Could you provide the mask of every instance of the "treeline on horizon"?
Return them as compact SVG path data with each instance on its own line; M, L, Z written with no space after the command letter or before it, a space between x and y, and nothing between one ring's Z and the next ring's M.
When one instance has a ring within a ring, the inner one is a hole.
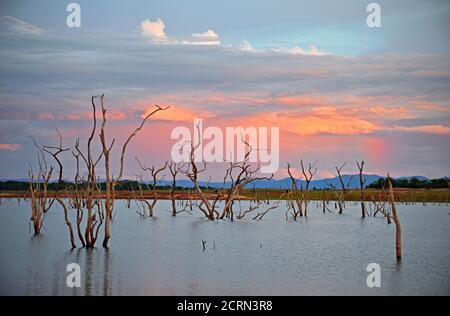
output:
M447 188L449 187L449 183L447 178L441 178L426 180L421 180L415 177L408 179L395 179L389 178L394 188L404 188L419 189L423 188L430 189ZM387 178L381 178L367 186L367 188L379 189L387 187Z
M428 189L448 188L449 186L448 178L441 178L426 180L422 180L414 177L409 179L394 179L390 178L392 184L394 188ZM150 184L129 180L118 181L116 191L136 191L141 189L144 191L153 190L153 186ZM29 182L9 180L0 182L0 191L27 191L29 188ZM55 183L48 183L47 189L51 191L58 190L62 190L66 189L70 190L75 188L75 183L70 182ZM381 189L387 187L387 178L381 178L365 187L371 189ZM157 185L155 190L170 190L173 188L169 185ZM106 190L106 182L99 182L98 184L102 192ZM182 190L193 189L184 186L176 186L174 190ZM78 189L82 190L85 189L85 183L78 183ZM199 186L203 189L217 190L216 187ZM321 190L314 187L312 190ZM275 190L282 190L280 189L272 188ZM324 190L329 190L329 188L325 188ZM263 190L271 190L266 188Z

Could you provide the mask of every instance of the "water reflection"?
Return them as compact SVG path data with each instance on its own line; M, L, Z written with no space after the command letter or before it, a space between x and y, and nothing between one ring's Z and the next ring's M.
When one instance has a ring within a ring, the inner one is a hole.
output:
M382 219L367 218L361 221L359 206L349 204L342 215L322 212L322 204L311 204L309 210L310 218L292 222L284 221L284 205L268 214L262 221L243 220L234 222L205 220L197 212L193 217L185 213L173 218L167 210L171 205L161 200L154 219L141 220L132 209L123 208L112 225L112 237L109 251L100 247L92 249L77 248L71 251L66 227L60 210L52 210L46 217L46 230L39 236L28 235L29 203L10 203L0 206L0 294L51 295L237 295L315 295L319 294L368 295L449 294L450 260L448 250L450 239L450 223L447 208L427 205L427 217L423 216L424 206L400 206L399 210L403 231L403 261L395 261L395 228ZM381 265L382 288L370 290L366 285L366 265L372 261ZM74 262L81 266L81 288L70 288L66 286L67 264ZM202 239L207 241L206 250L202 249Z
M105 248L103 257L104 263L103 276L104 274L103 285L103 294L104 296L111 295L112 283L112 273L110 273L111 269L110 270L111 261L110 250Z

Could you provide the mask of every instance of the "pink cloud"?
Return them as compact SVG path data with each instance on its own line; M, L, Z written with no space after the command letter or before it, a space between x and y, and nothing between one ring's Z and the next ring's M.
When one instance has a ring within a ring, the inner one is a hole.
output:
M205 119L211 116L210 114L204 111L197 111L186 108L181 106L164 104L164 106L171 106L166 110L158 112L151 117L154 120L164 120L174 122L192 122L194 119L199 118ZM144 112L141 116L143 118L147 115L155 110L155 106L149 106Z
M21 147L21 145L19 144L0 144L0 150L11 151L16 151L20 149Z
M92 112L86 112L77 112L65 114L58 115L55 117L59 120L75 121L82 120L91 120L92 118ZM106 114L107 120L125 120L129 118L129 116L125 111L119 110L107 110ZM99 119L101 114L98 111L97 115L97 119Z

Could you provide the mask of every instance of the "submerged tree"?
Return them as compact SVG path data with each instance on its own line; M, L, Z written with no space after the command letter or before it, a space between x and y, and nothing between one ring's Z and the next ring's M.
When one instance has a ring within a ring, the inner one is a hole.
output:
M33 224L34 234L38 235L42 229L45 215L54 203L54 199L49 197L48 188L48 184L51 178L53 170L53 167L48 167L45 157L42 151L38 151L38 170L36 175L31 167L29 171L29 191L31 203L31 220Z
M190 179L194 186L195 191L197 194L201 202L198 207L204 214L209 220L214 220L217 212L215 208L215 205L211 203L205 194L202 190L200 186L198 177L202 172L206 171L206 162L203 163L203 168L199 169L195 160L196 155L196 151L201 144L200 137L194 145L194 141L190 141L188 144L190 146L189 157L189 162L186 170L182 172ZM196 126L197 130L200 131L200 127L198 123ZM183 146L187 145L187 144L183 144ZM200 132L197 134L200 135Z
M146 115L139 126L130 134L124 143L121 151L119 172L116 178L111 174L110 167L110 157L111 151L114 145L115 140L114 138L108 147L105 134L105 128L107 120L106 114L107 110L104 106L104 97L103 93L100 97L102 116L102 123L100 133L100 141L101 141L103 157L105 169L106 183L106 195L104 204L105 210L105 224L103 246L104 248L108 248L108 244L110 237L110 223L112 218L115 196L115 189L119 180L121 179L123 175L125 155L127 147L130 142L143 127L145 123L151 116L160 111L168 109L169 107L162 108L155 104L156 109Z
M158 180L158 175L162 172L167 168L167 161L164 165L164 166L158 169L153 165L151 166L153 167L147 167L141 163L137 157L135 157L135 158L139 165L142 170L149 173L151 177L150 176L151 181L149 186L146 187L152 191L153 198L151 203L145 199L146 198L141 197L141 201L147 206L148 210L148 216L153 217L155 207L158 200L157 185ZM142 184L143 183L142 178L142 176L140 179ZM145 207L144 210L145 212Z
M290 191L288 195L289 200L288 209L286 212L286 221L288 216L289 210L290 212L291 210L294 221L296 221L298 216L302 217L303 215L303 196L302 192L299 192L298 187L297 180L293 175L291 171L291 166L288 162L287 167L288 174L291 180L291 187Z
M242 140L246 147L246 153L242 162L230 162L230 167L226 170L226 174L224 178L224 184L229 180L231 184L225 198L225 204L220 219L227 217L233 220L233 206L236 199L245 188L249 185L255 181L260 180L269 180L273 178L273 174L269 177L257 176L260 170L260 165L252 166L249 161L249 157L254 149L249 145L250 144L243 139Z
M339 214L342 214L345 207L345 203L347 192L353 177L351 176L346 184L344 182L343 178L342 171L345 165L345 163L339 167L335 167L336 170L338 175L339 181L341 187L340 190L336 190L338 189L334 186L335 185L329 184L331 188L337 192L337 196L338 198L337 202L339 209Z
M176 182L178 173L184 168L184 165L179 163L175 163L171 162L168 167L170 172L172 176L171 188L170 193L172 209L172 215L175 216L179 213L187 210L184 207L183 210L179 211L177 210L175 190L176 190Z
M387 179L389 191L392 213L392 217L394 221L396 229L396 257L398 261L400 260L402 256L401 237L401 227L397 212L395 201L394 193L393 189L392 184L389 178L389 173L388 175L388 179Z
M304 211L305 217L307 217L309 198L308 200L309 196L310 183L313 178L317 172L317 167L315 166L315 162L314 164L308 163L308 168L307 172L304 166L303 161L302 159L300 162L303 176L304 176L306 184L305 189L303 196L304 206Z
M100 227L104 224L104 234L103 247L107 248L110 237L110 223L113 212L116 186L123 174L125 157L127 146L133 138L143 127L146 121L153 115L168 108L162 108L156 105L156 109L145 116L140 124L128 137L122 147L120 159L120 167L118 175L115 179L110 170L110 156L115 140L107 146L105 131L107 119L107 111L104 105L104 95L91 96L92 114L92 129L88 139L86 152L81 151L79 138L75 144L75 150L72 154L76 161L76 169L75 180L67 194L69 205L59 196L58 192L62 186L63 166L58 156L61 152L69 150L62 147L62 137L58 130L59 140L59 146L40 146L32 139L38 150L38 162L39 168L36 176L31 168L29 174L29 186L33 221L36 235L40 232L45 214L57 200L63 209L66 223L69 228L72 247L75 247L75 240L73 226L70 220L69 209L76 209L76 221L77 234L83 247L90 248L94 247L100 232ZM45 158L45 153L51 155L59 166L58 184L51 198L48 190L48 185L52 177L53 167L49 167ZM99 139L100 137L101 151L94 160L93 147L94 136L97 131L96 100L100 98L102 118ZM95 169L102 160L104 162L106 179L105 183L106 187L105 198ZM84 162L86 170L80 170L80 160ZM83 236L83 218L86 222ZM84 216L86 210L88 215Z
M367 180L363 179L363 169L365 163L363 159L360 164L357 160L356 162L359 172L360 192L361 212L362 218L365 218L367 212L365 202L365 197L364 186L366 181Z
M73 155L76 160L77 166L77 171L75 177L75 195L72 201L72 205L77 211L77 226L78 236L83 246L89 248L94 247L98 237L100 229L104 221L104 211L101 196L101 189L97 181L96 167L100 162L103 156L102 150L94 160L94 156L92 143L97 129L97 113L95 101L99 96L91 96L92 116L92 129L86 145L86 153L80 149L80 142L77 138L75 145L75 152ZM86 177L80 177L80 168L79 164L80 156L85 164L86 169L84 173ZM84 231L84 237L81 232L83 218L87 219ZM84 208L88 212L85 218L84 216ZM99 191L100 196L96 196Z
M393 188L392 181L388 174L386 181L387 187L387 197L388 201L384 201L381 197L378 203L373 199L373 202L376 207L375 214L374 212L374 217L379 213L383 214L387 220L387 224L391 224L391 220L393 220L395 224L396 233L395 237L396 243L396 255L397 261L401 261L400 260L402 256L401 237L401 226L397 211L395 197ZM384 206L388 203L391 205L390 212L388 208ZM386 193L383 186L383 190L382 192Z
M31 219L33 223L34 234L39 235L42 228L45 216L55 202L55 198L61 186L63 171L63 167L58 156L60 153L70 150L63 148L61 133L56 128L59 138L59 146L39 146L32 136L31 138L37 150L38 170L36 176L30 166L29 172L29 191L31 202L31 206L32 214ZM56 191L52 197L48 189L49 184L51 180L54 167L48 165L45 154L51 155L57 163L59 168Z

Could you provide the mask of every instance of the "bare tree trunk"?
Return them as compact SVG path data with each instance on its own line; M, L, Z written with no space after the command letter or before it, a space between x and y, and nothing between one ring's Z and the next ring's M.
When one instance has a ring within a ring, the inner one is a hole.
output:
M110 223L112 218L113 206L114 208L115 189L117 182L123 177L124 162L127 146L132 139L143 127L146 121L154 114L160 111L166 110L169 107L162 108L157 105L155 110L145 116L141 123L128 137L122 147L120 159L120 164L119 175L113 180L110 173L110 152L114 144L114 139L108 149L106 142L105 136L106 114L106 109L104 106L104 95L100 96L102 115L103 118L100 135L100 139L102 146L102 152L104 157L106 180L106 188L105 211L105 224L103 246L104 248L108 248L108 244L110 237Z
M341 192L338 192L338 198L339 214L342 214L344 209L347 191L348 186L352 179L352 177L350 177L350 179L347 184L348 185L344 184L344 183L341 172L345 165L345 163L339 167L335 167L336 170L338 175L341 186Z
M150 203L143 198L145 197L142 197L143 202L148 206L149 212L149 217L153 217L155 207L158 200L157 185L158 178L158 174L166 169L168 163L166 162L162 168L158 169L156 169L154 165L150 168L142 164L141 163L137 157L135 157L135 159L138 163L141 169L150 173L152 181L151 183L151 187L153 194L153 199L152 203ZM150 189L149 185L147 188ZM141 181L142 183L142 179L141 177Z
M304 204L304 213L306 218L307 216L308 211L309 195L309 189L310 183L314 176L317 172L317 168L315 166L315 162L314 164L308 163L308 174L306 171L303 162L303 160L301 160L301 165L302 173L305 179L306 183L305 193L302 189L302 193Z
M303 215L303 206L302 208L303 200L303 190L302 190L299 195L298 191L297 180L293 175L291 172L291 166L288 162L287 167L288 173L290 177L291 181L291 191L289 195L291 200L292 216L295 222L298 216L302 217ZM295 204L293 203L295 200ZM296 208L295 206L297 206L297 210Z
M389 173L388 176L388 180L387 178L389 189L390 200L392 208L392 213L396 229L396 257L398 261L400 260L402 256L401 237L401 227L396 208L395 201L394 193L393 189L392 184L389 178Z
M68 214L68 210L63 200L58 197L56 197L57 202L61 205L64 211L64 215L66 224L68 226L70 235L70 238L72 249L76 247L73 229L73 227Z
M360 164L357 160L356 162L359 170L360 192L361 212L362 218L365 218L367 212L366 210L365 199L364 188L365 180L363 180L363 169L365 163L363 159Z
M170 163L169 166L169 170L172 176L172 184L170 192L171 201L172 209L172 216L176 216L177 214L177 210L175 194L176 186L176 179L177 175L182 168L182 165L181 165L174 163Z

